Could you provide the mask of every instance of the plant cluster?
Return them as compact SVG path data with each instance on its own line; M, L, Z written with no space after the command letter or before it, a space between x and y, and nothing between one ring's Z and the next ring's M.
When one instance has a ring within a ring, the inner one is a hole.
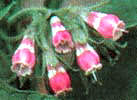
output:
M99 85L103 85L97 78L95 73L99 70L103 70L103 66L105 62L109 64L114 65L118 59L120 55L120 49L126 47L127 43L123 44L123 45L119 43L119 41L123 35L123 34L128 33L125 29L125 25L124 21L120 20L116 15L93 11L94 7L85 9L86 8L70 7L62 8L57 10L53 10L45 8L30 8L24 9L11 15L11 17L9 13L16 3L12 2L6 9L2 10L3 14L0 19L1 21L7 18L7 22L10 31L13 26L16 28L16 36L11 37L4 34L2 34L4 40L8 40L13 42L13 47L15 51L12 52L13 54L11 58L12 63L11 67L11 71L15 73L15 78L14 76L12 80L18 77L20 82L20 88L25 87L24 82L25 83L27 79L30 79L35 76L35 77L40 76L41 80L40 82L37 82L38 91L43 94L48 94L49 92L46 85L50 86L50 88L56 96L64 95L68 92L73 90L71 80L71 76L69 75L69 71L81 73L83 74L82 79L87 77L93 75L94 78L90 77L93 83L98 83ZM88 93L88 88L86 92Z

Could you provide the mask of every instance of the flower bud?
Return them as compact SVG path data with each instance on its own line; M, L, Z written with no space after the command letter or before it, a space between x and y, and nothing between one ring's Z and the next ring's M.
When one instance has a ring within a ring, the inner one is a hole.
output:
M33 39L28 37L29 36L24 36L24 37L21 43L17 49L12 57L12 63L11 70L16 73L17 73L17 76L21 76L25 77L27 75L31 75L33 71L35 63L36 57L35 58L34 45L34 41Z
M52 35L52 43L55 48L56 52L61 53L66 53L71 52L73 47L74 47L74 45L72 41L72 37L70 33L65 28L58 17L57 16L53 16L50 21L51 21Z
M128 32L124 30L125 26L125 23L122 21L116 16L112 14L108 14L97 12L90 12L88 15L84 16L82 14L82 16L89 26L93 27L93 28L97 30L95 31L98 31L101 36L108 39L117 40L123 35L123 32Z
M49 83L51 87L51 88L55 94L55 96L58 96L63 93L64 94L66 94L64 93L72 90L71 85L71 81L69 76L65 69L64 69L62 65L60 65L55 68L51 66L48 66L48 73Z
M102 68L102 63L101 65L99 56L95 50L88 44L88 43L84 45L78 44L77 43L76 50L76 56L77 62L79 66L85 73L85 75L89 75L92 71L94 71L98 70Z

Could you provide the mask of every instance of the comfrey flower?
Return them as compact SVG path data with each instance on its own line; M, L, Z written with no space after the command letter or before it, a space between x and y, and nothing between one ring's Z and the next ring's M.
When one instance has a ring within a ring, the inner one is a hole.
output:
M84 45L78 44L77 43L76 50L76 56L77 62L81 70L82 69L85 73L85 75L88 75L92 73L92 71L94 71L98 70L102 68L102 63L101 65L99 56L95 50L88 44L88 43Z
M17 76L21 76L25 77L27 75L31 75L33 71L36 59L35 55L34 46L34 40L28 36L26 35L25 35L22 41L21 42L21 43L17 49L12 57L12 63L11 70L16 73L17 73Z
M118 40L123 34L123 32L128 32L124 30L125 26L125 23L122 21L116 16L112 14L108 14L97 12L91 12L86 15L82 14L84 15L81 15L87 23L87 24L97 30L102 37L114 40Z
M66 94L64 93L72 90L71 85L71 81L69 76L65 69L64 69L62 65L58 65L60 66L56 66L56 68L55 68L51 66L49 66L47 67L48 71L49 85L50 83L51 88L55 94L55 96L59 96L61 94Z
M55 48L56 52L61 53L66 53L71 52L73 47L74 47L74 45L72 41L72 37L70 33L65 28L58 17L57 16L53 16L50 21L51 21L50 24L51 24L52 34L52 43Z

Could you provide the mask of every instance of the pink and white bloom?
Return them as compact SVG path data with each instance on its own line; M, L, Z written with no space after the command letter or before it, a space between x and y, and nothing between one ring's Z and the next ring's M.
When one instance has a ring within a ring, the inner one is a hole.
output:
M76 47L76 56L77 62L79 66L85 73L85 75L88 75L97 70L101 69L102 68L102 64L100 62L100 58L96 51L87 43L88 44L82 45L78 44Z
M71 52L73 47L74 47L74 45L72 41L72 37L70 33L65 28L58 17L57 16L53 16L50 21L52 32L52 43L55 48L56 52L61 53L66 53Z
M114 40L118 40L123 34L123 32L127 32L126 33L128 32L124 30L125 28L125 23L116 16L112 14L108 14L97 12L91 12L89 13L85 15L83 15L85 14L81 15L87 23L87 24L95 29L96 29L97 33L98 31L100 35L105 38Z
M27 75L31 75L33 71L36 59L34 49L34 40L28 36L26 35L25 35L22 41L21 42L21 43L17 49L12 57L12 63L11 70L16 73L17 73L17 76L21 76L25 77Z
M49 66L47 67L48 71L49 85L50 83L51 88L55 94L55 96L59 96L60 94L65 93L72 90L71 85L71 81L69 76L65 69L64 69L62 65L60 65L55 68L51 66Z

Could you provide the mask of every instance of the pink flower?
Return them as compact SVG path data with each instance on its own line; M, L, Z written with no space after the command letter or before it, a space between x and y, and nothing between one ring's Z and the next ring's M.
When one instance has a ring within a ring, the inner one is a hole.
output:
M35 63L36 57L35 58L34 45L34 40L28 37L29 36L24 36L24 37L20 45L17 49L12 57L12 63L11 70L16 73L17 73L18 76L22 76L25 77L26 75L30 75L32 74Z
M94 71L98 70L102 68L102 63L101 65L99 56L95 50L87 43L88 44L83 45L79 45L79 43L76 47L76 56L77 62L79 66L85 73L85 75L89 75L92 71Z
M71 82L70 78L68 74L65 70L62 65L61 65L56 68L51 67L53 66L48 66L48 73L49 81L51 88L55 94L55 96L57 96L63 93L63 94L68 91L71 91L72 90L71 86Z
M66 53L71 52L73 47L74 47L74 45L72 41L72 37L70 33L65 28L58 17L57 16L53 16L51 19L51 23L52 33L52 43L55 48L56 52L61 53Z
M98 12L91 12L86 16L82 16L84 19L88 24L90 26L96 29L102 37L114 40L118 40L123 34L123 32L128 32L124 30L125 26L125 23L122 21L116 16L111 14L107 14Z

